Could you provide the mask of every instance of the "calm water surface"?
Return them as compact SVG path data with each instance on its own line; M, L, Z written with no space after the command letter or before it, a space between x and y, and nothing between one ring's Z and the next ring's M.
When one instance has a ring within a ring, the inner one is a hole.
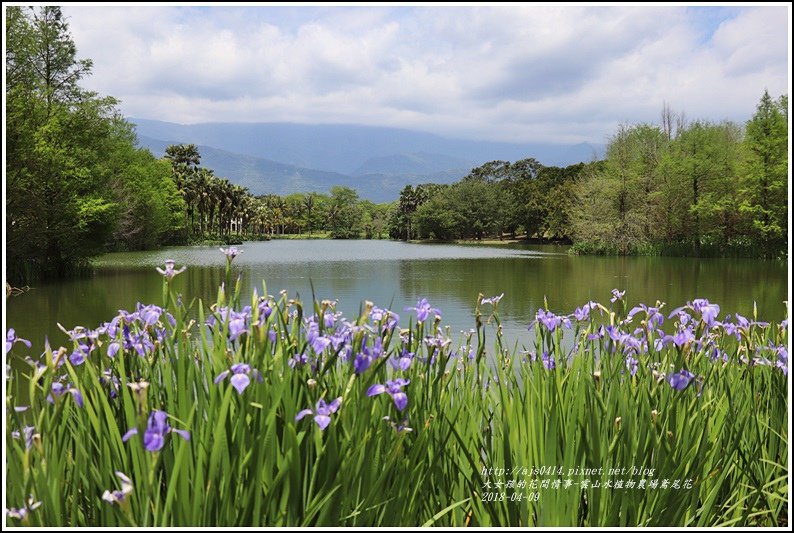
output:
M749 259L704 259L644 257L590 257L568 256L563 247L543 246L488 247L373 241L280 240L248 243L237 248L245 251L234 260L234 268L241 274L245 294L250 296L255 286L261 295L263 279L270 294L277 295L281 289L310 301L312 283L318 299L339 299L338 309L350 317L356 316L362 301L368 300L399 313L405 326L410 313L402 310L424 296L442 312L443 324L449 325L456 341L460 331L474 327L474 307L478 293L490 296L506 293L498 308L509 344L529 345L532 338L526 327L547 296L550 309L565 313L591 299L608 304L611 288L626 289L629 305L667 301L669 310L699 296L720 304L724 313L752 315L753 301L757 302L759 317L777 322L784 318L787 289L786 264ZM150 252L116 253L100 257L92 277L37 285L33 290L7 299L7 327L14 327L20 336L35 342L31 355L40 353L47 335L55 348L68 340L56 325L94 327L116 315L118 309L133 309L136 302L161 303L162 277L153 269L169 258L189 268L174 279L174 289L188 301L194 297L213 302L223 276L225 258L216 247L173 247Z

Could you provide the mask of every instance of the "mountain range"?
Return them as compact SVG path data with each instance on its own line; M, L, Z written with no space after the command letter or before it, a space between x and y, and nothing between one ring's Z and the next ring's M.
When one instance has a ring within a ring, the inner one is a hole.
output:
M396 200L404 185L424 183L453 183L469 173L472 168L493 160L512 161L532 157L548 166L564 166L601 157L605 147L586 143L570 145L505 143L451 139L423 132L392 128L350 125L313 125L282 123L206 123L187 125L144 119L131 118L137 129L139 145L148 148L160 158L169 144L189 143L196 144L201 155L201 165L214 170L216 175L228 178L232 182L246 187L255 195L271 193L282 195L298 192L326 192L334 185L348 186L357 190L361 197L377 202Z

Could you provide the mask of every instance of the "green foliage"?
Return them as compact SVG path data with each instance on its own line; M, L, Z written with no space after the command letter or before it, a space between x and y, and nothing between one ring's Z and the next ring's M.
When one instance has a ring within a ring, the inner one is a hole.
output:
M419 234L425 237L443 240L452 240L460 237L465 227L465 219L463 213L452 204L450 198L453 194L452 188L432 197L418 208L414 215L415 225Z
M138 150L132 149L125 153L119 162L120 169L111 185L117 198L117 212L118 220L113 240L117 248L129 250L138 250L149 249L169 240L180 233L184 222L183 213L185 209L183 200L171 178L171 167L166 161L158 160L147 150Z
M407 186L402 191L398 208L393 212L389 224L391 237L398 238L414 237L447 240L465 238L480 239L494 235L500 238L507 232L513 237L523 228L528 237L566 239L570 236L568 214L571 207L573 185L588 165L578 164L563 168L544 166L530 158L511 163L504 161L492 161L474 169L459 182L448 186L427 184L415 187Z
M416 237L415 218L415 214L418 208L425 202L433 196L439 193L446 186L435 184L421 184L414 187L408 184L401 190L400 197L398 201L396 209L392 212L388 222L389 226L389 233L392 238L399 239L409 240Z
M164 168L148 153L137 153L133 129L116 111L116 100L81 89L78 82L90 73L91 60L80 60L59 7L24 8L12 6L7 11L6 95L7 99L6 217L8 276L15 279L36 275L63 275L109 247L141 248L159 244L161 237L177 226L173 214L180 206Z
M785 254L788 209L786 196L788 149L786 114L787 97L775 102L765 93L753 119L748 122L745 135L738 125L728 122L717 124L700 121L687 125L680 120L675 136L672 136L670 112L664 128L646 124L621 127L609 143L606 160L599 171L585 174L578 187L574 206L569 210L576 254L590 250L602 252L610 250L619 253L672 253L688 255L758 255L766 257L779 257Z
M788 213L787 205L788 149L788 98L784 95L775 101L765 92L754 116L746 125L746 159L743 178L741 182L741 202L739 209L752 226L751 235L760 240L769 256L784 252L787 241Z
M613 247L621 253L626 253L648 239L655 227L648 218L657 195L659 181L656 171L666 142L660 129L645 125L631 127L622 126L608 144L606 163L580 183L576 204L577 208L572 214L572 227L575 241L589 241L600 247Z
M358 238L362 230L362 213L359 204L358 192L348 187L334 186L331 190L331 197L328 204L328 218L331 237L335 239L343 239Z

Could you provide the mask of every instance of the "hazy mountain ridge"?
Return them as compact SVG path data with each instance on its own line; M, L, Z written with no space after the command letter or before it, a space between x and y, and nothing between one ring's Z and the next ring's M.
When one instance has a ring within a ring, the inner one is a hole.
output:
M570 146L550 145L526 145L446 139L432 134L392 128L340 125L312 125L273 123L230 123L183 125L152 120L130 119L136 126L140 145L149 148L160 158L169 144L192 143L197 145L202 157L202 165L213 169L217 175L248 188L255 195L272 193L282 195L300 192L327 193L333 185L351 186L364 198L378 202L395 201L404 185L424 183L453 183L467 174L473 168L486 162L499 159L511 161L532 157L547 165L564 166L582 161L589 161L603 153L603 148L585 143Z
M545 165L563 166L592 159L593 152L603 154L603 146L582 143L575 145L559 145L543 143L512 143L450 139L429 133L393 128L352 125L313 125L282 123L207 123L184 125L152 120L131 118L140 135L156 139L166 139L213 147L235 153L267 159L302 168L311 168L351 175L372 158L392 157L396 154L433 154L472 162L475 166L491 160L516 160L533 157Z
M424 174L392 174L372 173L353 176L313 169L307 169L293 166L262 158L234 153L208 146L198 145L202 166L213 169L217 176L227 178L233 183L247 187L253 195L271 194L286 195L299 192L311 192L326 193L335 185L347 186L356 189L361 197L376 202L388 202L398 198L400 190L406 185L432 182L437 183L453 183L467 174L470 169L450 170ZM139 145L148 148L158 157L162 157L167 146L178 142L161 140L139 135Z
M478 165L476 162L443 154L432 154L419 152L417 153L406 153L375 157L368 159L351 174L355 175L378 174L392 175L409 174L426 175L453 170L463 170L467 172Z

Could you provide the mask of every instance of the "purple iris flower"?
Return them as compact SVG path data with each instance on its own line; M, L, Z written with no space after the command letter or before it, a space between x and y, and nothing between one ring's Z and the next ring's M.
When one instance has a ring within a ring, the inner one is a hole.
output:
M617 289L612 289L611 293L612 293L613 297L609 300L613 303L614 303L619 300L622 300L625 295L626 291L626 290L622 291L622 292Z
M310 346L311 346L315 353L320 354L331 344L331 339L320 334L320 330L318 324L313 321L315 317L311 317L306 333L306 338Z
M629 319L633 317L636 314L642 311L646 314L648 325L654 328L660 328L664 321L664 316L657 307L650 307L644 304L641 304L631 309L627 315Z
M104 371L102 376L99 377L99 382L101 386L106 386L110 389L109 396L111 399L115 399L118 395L118 391L120 383L117 377L113 375L112 370L109 368Z
M305 409L301 411L296 415L295 420L296 422L308 415L314 414L314 420L320 428L321 430L325 430L331 422L330 415L336 412L339 408L342 401L342 397L339 397L327 404L324 399L320 399L317 404L315 410L309 409Z
M388 310L380 308L376 306L373 306L369 314L369 317L372 322L376 323L380 322L383 318L387 316Z
M392 311L387 311L388 315L383 328L384 332L388 332L393 331L399 322L400 316Z
M350 340L348 332L345 331L341 331L329 337L333 351L337 351Z
M186 269L186 265L177 270L174 269L175 261L171 259L167 259L165 262L165 270L156 267L156 270L162 275L170 282L175 276L185 271Z
M22 432L24 435L26 449L30 449L32 446L35 433L35 426L25 426ZM19 431L12 431L11 436L16 439L20 439L22 435Z
M94 345L89 341L90 344L86 344L78 343L77 348L70 354L69 359L73 366L77 366L83 364L90 354L90 352L94 350Z
M235 340L244 333L248 332L246 325L246 319L245 315L240 316L239 314L235 313L232 314L238 316L233 316L229 322L229 337L231 341Z
M712 304L706 299L699 298L687 303L686 305L673 310L668 317L678 316L679 320L682 325L686 325L691 317L683 309L689 309L695 312L708 327L717 326L716 319L720 311L720 306L716 304Z
M120 471L115 471L116 476L120 478L121 482L121 490L109 491L111 490L105 490L102 496L103 500L111 504L115 503L120 505L123 504L128 494L130 494L133 490L133 486L130 478Z
M409 369L413 361L415 354L411 352L408 352L407 348L403 348L401 352L397 361L392 361L392 365L395 369L399 369L405 371Z
M728 363L729 359L727 354L716 346L711 349L710 361L715 362L721 360Z
M331 343L331 339L323 336L316 336L311 343L312 349L318 354L322 353Z
M137 312L140 320L144 326L149 326L153 325L158 322L163 311L160 307L153 305L149 305L147 306L140 306Z
M778 359L776 363L775 362L775 367L781 370L783 374L787 376L788 370L788 355L787 348L784 344L776 347L772 347L777 351Z
M629 371L631 376L633 377L636 375L638 368L638 360L631 355L627 355L625 361L626 366Z
M356 374L361 374L367 370L370 366L372 362L372 358L366 354L362 352L362 353L357 354L353 362L354 370Z
M595 309L599 306L596 302L590 301L581 307L575 309L573 314L574 318L578 321L585 321L589 319L591 310Z
M5 347L5 351L7 354L15 343L20 342L30 348L32 345L30 341L22 338L17 337L14 328L10 328L7 330L7 334Z
M118 332L120 324L123 320L127 320L128 313L123 310L119 310L119 314L113 318L110 322L106 322L104 325L106 333L110 338L115 338Z
M260 326L264 325L267 320L272 313L273 309L267 299L262 298L258 305L259 317L259 321L258 325Z
M404 410L408 402L408 397L402 390L402 388L410 383L410 381L402 378L398 378L392 381L387 381L385 385L381 384L373 384L367 391L367 395L370 397L386 392L391 396L398 410Z
M30 512L36 509L43 504L39 501L38 503L32 496L30 496L25 506L21 508L7 508L7 514L10 518L14 518L20 520L25 520Z
M110 358L114 358L118 352L119 348L121 347L119 342L114 341L108 344L107 352L107 356Z
M443 336L439 333L434 337L428 336L423 339L423 342L429 347L433 347L437 349L442 349L452 343L452 339Z
M546 351L544 351L541 356L542 361L544 366L547 370L552 370L556 368L556 362L553 356Z
M679 311L677 315L679 322L681 326L687 326L692 318L688 313L682 310L680 311Z
M687 388L694 377L694 374L685 369L683 369L676 373L672 373L667 376L667 380L671 387L676 390L681 391Z
M591 341L595 341L603 338L607 335L605 327L602 324L595 332L588 334L587 339Z
M55 399L66 393L70 393L78 406L82 408L84 404L82 394L77 388L58 382L54 382L52 385L52 392L46 398L49 403L55 403Z
M383 326L383 332L391 331L395 328L399 321L399 315L388 310L379 308L375 305L370 312L369 317L375 325L384 321ZM407 308L411 310L416 308Z
M644 353L647 349L647 345L646 341L642 338L638 338L634 336L626 334L621 339L624 345L623 352L627 354L631 352L637 354Z
M222 372L214 379L214 384L217 384L231 374L230 382L237 391L241 395L251 382L248 374L252 374L259 382L263 382L263 378L257 369L252 369L249 364L242 363L238 363L231 366L230 369Z
M220 307L216 309L216 313L220 318L222 323L228 322L229 334L229 340L234 341L244 333L250 332L248 325L251 318L251 306L246 306L240 311L235 311L229 307ZM213 328L218 320L215 315L210 315L205 322L208 325Z
M154 350L154 345L147 333L145 331L132 336L128 336L130 347L136 351L140 357L145 358L147 354Z
M706 299L694 299L688 306L693 310L700 315L704 323L711 327L720 311L720 306L716 304L712 304Z
M736 324L728 322L723 322L722 325L724 331L726 335L730 335L735 336L737 340L741 340L741 328Z
M238 255L244 251L240 250L233 246L230 246L228 249L220 248L220 251L226 256L228 261L230 262Z
M742 328L742 329L746 330L748 329L750 325L750 321L749 320L738 313L735 314L735 319L738 327Z
M342 314L336 314L332 312L325 312L323 316L323 323L324 327L329 329L334 327L337 319Z
M490 304L495 307L503 297L505 293L503 293L498 296L496 296L489 298L484 298L481 300L481 304Z
M619 343L624 339L625 334L619 330L619 328L615 326L610 325L605 327L605 332L613 342Z
M190 435L188 431L175 429L168 424L167 415L164 411L154 410L150 415L148 420L147 427L144 433L144 446L147 451L156 452L163 448L165 440L165 435L172 432L176 433L188 442L190 439ZM139 432L137 428L132 428L121 438L124 443Z
M366 371L371 365L373 361L383 355L383 349L381 337L376 337L372 346L368 346L365 342L361 352L357 354L353 362L354 370L356 374L360 374Z
M695 340L695 337L690 326L685 328L681 328L672 338L672 342L679 348L682 348L688 343Z
M63 326L59 323L57 323L58 328L65 333L69 337L71 341L78 341L87 338L89 330L82 326L76 326L72 329L68 330Z
M440 311L435 308L431 308L431 307L426 298L421 298L423 299L419 300L416 307L409 307L405 308L406 312L411 310L416 311L417 315L417 322L423 322L433 313L440 315Z
M310 359L308 355L304 353L300 354L296 354L288 360L288 365L292 368L299 367L309 363Z
M541 308L537 310L535 320L530 324L529 329L532 330L535 324L540 323L550 332L554 332L561 325L569 329L571 328L571 323L569 317L556 315L552 312Z

